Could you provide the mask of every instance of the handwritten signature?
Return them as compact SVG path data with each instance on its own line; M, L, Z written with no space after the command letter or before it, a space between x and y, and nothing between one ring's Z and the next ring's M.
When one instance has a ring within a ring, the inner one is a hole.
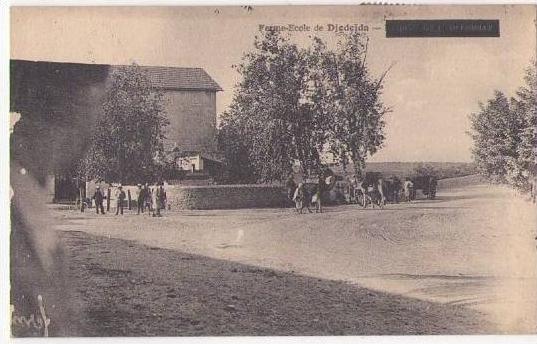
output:
M43 329L43 336L48 338L49 334L48 328L50 324L51 319L47 317L44 303L42 295L38 295L37 298L40 316L36 318L34 314L28 316L20 315L22 316L15 315L15 309L14 305L10 305L11 313L11 320L12 326L17 325L25 327L31 329L35 329L39 330Z

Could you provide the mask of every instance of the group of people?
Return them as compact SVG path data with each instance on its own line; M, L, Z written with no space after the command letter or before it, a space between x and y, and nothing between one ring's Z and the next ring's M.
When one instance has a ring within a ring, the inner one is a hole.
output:
M134 199L136 200L137 208L137 214L143 214L146 209L149 216L150 214L154 217L161 217L161 211L166 208L167 200L166 192L162 183L156 183L152 189L148 183L144 185L138 183ZM127 195L123 189L123 185L119 184L115 193L116 205L116 215L123 215L124 211L125 200L127 199ZM104 214L104 202L105 196L100 188L97 184L93 198L95 202L97 214Z

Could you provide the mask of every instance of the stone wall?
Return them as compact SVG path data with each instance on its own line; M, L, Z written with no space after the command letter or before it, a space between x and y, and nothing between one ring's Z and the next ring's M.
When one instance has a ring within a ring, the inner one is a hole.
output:
M263 185L213 185L211 186L168 186L166 189L168 201L172 209L226 209L249 208L272 207L283 207L287 205L286 194L284 187Z

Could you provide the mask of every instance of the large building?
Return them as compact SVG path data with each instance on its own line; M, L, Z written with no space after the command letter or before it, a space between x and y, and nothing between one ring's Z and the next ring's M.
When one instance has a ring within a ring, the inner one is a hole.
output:
M15 60L11 60L10 69L10 111L19 113L21 118L15 127L11 141L11 157L23 165L47 187L53 200L72 199L77 193L72 174L76 164L87 147L93 130L98 119L102 114L103 97L114 71L133 67L129 66ZM141 66L155 88L160 89L164 93L165 108L170 124L167 128L165 146L167 150L210 156L216 154L216 93L223 89L201 68L166 67L156 66Z
M184 152L190 151L197 152L214 153L216 149L215 135L216 131L216 92L222 91L219 85L201 68L159 67L142 67L149 77L154 87L161 89L164 93L166 105L166 111L170 123L167 134L167 149L175 148ZM118 68L127 68L124 66L112 66L112 70Z

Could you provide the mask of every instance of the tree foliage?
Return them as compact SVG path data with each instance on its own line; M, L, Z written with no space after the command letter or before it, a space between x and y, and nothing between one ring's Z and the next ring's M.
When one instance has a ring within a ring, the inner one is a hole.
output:
M517 91L516 96L510 99L500 91L496 91L494 97L484 104L480 104L480 111L470 116L472 126L471 135L474 141L473 156L480 173L495 182L510 184L518 188L525 189L532 175L535 175L537 138L536 132L537 124L537 88L535 72L535 68L529 68L525 78L526 84Z
M527 69L525 77L525 85L518 90L517 96L514 100L514 110L522 117L520 123L521 126L519 143L517 147L517 158L511 163L516 166L510 170L514 171L509 174L509 182L519 187L526 188L528 183L528 178L537 175L537 70L535 67Z
M163 141L165 137L165 128L168 122L164 109L163 97L162 93L153 88L148 77L138 65L134 65L116 71L112 74L110 84L106 91L103 107L103 114L96 126L92 139L92 143L81 163L79 169L79 176L91 179L102 179L110 182L133 183L151 181L159 178L163 171L165 160Z
M236 68L242 79L237 86L229 110L223 114L219 132L219 145L225 155L230 175L234 175L243 180L272 181L285 179L289 174L295 161L299 161L304 175L319 174L322 169L322 156L328 153L344 164L350 160L355 162L361 172L367 154L374 154L383 141L383 116L387 111L380 99L382 80L372 78L366 66L366 47L363 36L356 34L343 37L336 50L332 51L317 37L308 48L300 48L287 37L276 31L266 31L261 38L255 37L254 50L244 55L242 62Z
M329 153L346 168L349 161L353 163L355 176L360 177L365 167L365 162L367 157L376 153L384 141L384 115L390 110L381 102L381 93L386 72L379 78L373 78L366 64L368 42L360 33L354 33L347 35L342 35L334 52L329 50L319 38L315 38L311 53L312 67L312 81L313 85L312 98L315 107L320 114L322 126L325 130Z
M254 44L255 51L246 54L241 64L235 68L242 76L242 81L238 84L230 109L223 115L222 135L224 150L228 155L228 162L242 164L235 169L252 167L253 176L262 181L270 181L284 178L290 172L293 160L299 160L306 169L315 165L319 161L310 128L314 123L310 106L304 102L308 70L304 51L276 32L268 32L262 40L256 37ZM238 158L237 153L243 155Z
M233 184L246 183L246 184L255 183L258 179L255 170L250 161L249 155L250 151L246 145L246 142L241 135L241 127L235 123L236 118L230 116L228 112L225 112L222 117L221 127L218 131L217 141L219 151L222 152L225 158L225 166L221 182Z

